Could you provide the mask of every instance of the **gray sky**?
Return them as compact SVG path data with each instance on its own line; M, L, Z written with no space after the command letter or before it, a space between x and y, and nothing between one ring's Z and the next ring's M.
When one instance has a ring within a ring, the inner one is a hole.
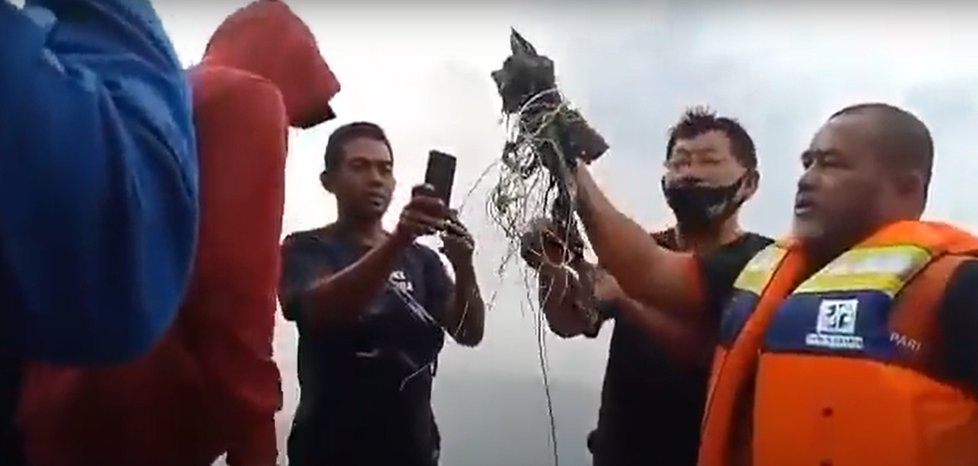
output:
M974 53L978 10L949 3L939 9L876 3L775 8L729 2L723 8L699 1L696 8L676 6L690 2L645 4L634 2L604 7L568 6L561 14L506 6L486 7L413 4L410 9L373 4L356 8L303 2L292 4L318 37L322 51L344 86L334 103L340 119L312 130L293 133L287 175L286 231L311 228L331 220L335 208L316 182L326 138L336 125L359 119L375 120L389 131L395 149L396 173L400 183L389 220L394 220L410 186L422 179L427 150L435 147L460 156L455 198L460 200L485 167L498 157L503 140L498 101L489 75L508 53L508 27L513 24L544 53L555 59L563 91L606 136L613 149L594 169L619 207L650 228L667 225L670 220L658 188L666 129L688 104L708 104L724 114L739 118L758 144L762 174L761 189L745 210L746 227L774 236L784 232L788 224L800 154L819 125L833 111L857 101L884 101L910 108L932 128L939 154L928 216L978 227L978 213L970 204L978 189L967 175L978 171L974 144L969 137L978 126L978 59ZM458 414L474 407L493 410L492 391L464 392L475 380L490 385L495 378L539 379L534 319L518 267L501 277L496 272L505 248L500 232L488 223L483 204L488 182L469 199L462 214L479 241L478 264L485 294L497 293L483 346L473 351L449 347L444 354L435 395L446 439L446 464L497 464L457 452L477 441L504 451L517 434L509 428L517 424L545 435L546 422L541 393L526 393L525 413L493 418L499 429L474 428L485 419ZM584 395L557 403L558 420L576 424L560 439L565 465L586 464L582 437L594 419L610 327L597 341L548 341L550 373L555 385L579 388ZM223 0L192 7L160 2L159 9L183 60L189 64L199 59L207 38L222 18L243 3ZM276 343L289 401L283 413L283 425L291 417L296 389L294 379L295 335L283 321ZM547 465L545 440L529 457L511 460L522 466ZM584 420L560 416L563 412L586 413Z

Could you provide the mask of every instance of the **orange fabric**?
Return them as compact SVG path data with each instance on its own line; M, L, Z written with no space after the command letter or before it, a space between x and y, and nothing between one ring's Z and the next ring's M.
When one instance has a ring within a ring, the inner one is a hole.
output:
M200 67L192 75L199 105L194 106L201 149L202 203L201 231L196 272L184 306L189 318L188 340L206 375L220 415L230 465L273 464L277 455L274 416L282 403L279 371L272 359L279 261L278 242L281 236L287 144L287 123L281 95L271 83L236 70Z
M870 464L893 466L975 466L978 462L978 406L970 396L958 389L928 378L911 369L854 358L838 361L822 356L771 354L763 356L758 375L756 396L753 453L755 466L780 466L788 464L817 464L825 460L836 466L858 466ZM786 376L811 373L819 375L789 381ZM845 384L843 395L839 393L839 384Z
M737 405L749 378L753 377L757 363L757 356L766 327L781 302L797 285L797 277L803 273L805 266L803 255L798 253L796 248L792 248L778 266L771 281L762 294L753 314L741 332L732 348L726 351L717 351L707 397L699 459L700 466L726 466L730 464L727 460L731 447L730 443Z
M231 15L212 38L205 60L191 71L200 168L201 220L197 256L191 285L177 319L167 335L149 355L133 363L105 369L74 369L35 364L28 372L20 415L30 462L33 466L166 466L208 464L227 451L229 466L274 465L277 455L274 416L282 403L279 372L272 358L288 125L307 126L331 117L328 102L340 87L320 56L310 31L281 1L259 0Z
M874 360L850 358L843 359L787 354L764 354L761 358L755 415L758 420L754 448L757 452L754 464L761 466L797 464L815 459L839 466L870 464L897 466L978 465L978 403L962 390L921 374L938 355L940 337L933 310L943 296L945 286L955 269L967 258L959 255L945 255L935 259L901 292L890 314L889 328L920 344L920 349L902 364L884 364ZM845 391L838 391L842 380ZM819 375L805 378L806 373Z
M212 410L204 391L206 383L194 356L181 341L182 315L152 352L137 362L118 367L86 370L65 368L37 363L27 369L25 388L21 403L20 421L28 464L35 466L141 465L158 466L181 464L209 464L221 453L220 446L213 441ZM160 445L178 448L164 449L156 448Z
M717 350L709 391L699 466L778 466L808 464L914 466L978 465L978 404L961 390L930 378L915 368L852 357L763 352L762 340L782 301L807 277L803 250L792 246L774 272L750 318L730 348ZM888 226L857 247L913 244L929 250L933 260L909 282L892 307L889 328L913 328L915 338L934 338L932 319L954 264L944 264L961 254L974 254L978 249L978 238L945 224L925 222L902 222ZM749 449L730 441L744 425L754 433ZM747 404L746 416L738 409Z
M311 127L333 117L329 102L340 90L340 84L328 65L322 58L314 37L305 24L290 9L284 2L276 0L258 0L228 17L212 36L208 44L203 65L229 67L249 72L272 82L282 93L290 125L301 128Z

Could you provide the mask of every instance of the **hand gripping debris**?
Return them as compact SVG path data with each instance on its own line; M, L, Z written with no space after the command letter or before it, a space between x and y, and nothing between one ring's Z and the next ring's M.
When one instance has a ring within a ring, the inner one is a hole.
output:
M560 245L559 263L573 265L584 260L584 242L578 228L575 213L576 189L572 173L578 163L589 163L600 157L608 148L607 143L563 97L557 87L553 60L536 52L533 46L513 29L510 37L511 55L504 62L502 68L491 73L497 86L507 127L507 140L502 154L499 180L491 191L488 210L493 222L501 228L512 245L551 241ZM548 407L553 464L559 466L555 423L553 415L547 366L542 312L537 314L537 335L540 361ZM524 236L537 230L534 226L543 216L551 219L555 237L525 240ZM519 247L524 260L534 268L541 263L532 251L546 249ZM588 296L593 288L593 277L578 277Z
M578 162L589 163L600 157L608 148L607 143L564 98L557 87L553 60L537 52L533 46L516 31L512 29L510 39L512 55L506 59L501 69L494 71L492 77L498 88L506 121L508 138L502 155L502 168L499 182L491 192L489 210L493 220L513 242L517 241L536 217L550 216L565 235L564 242L568 245L565 262L583 259L583 246L575 219L575 187L571 173Z

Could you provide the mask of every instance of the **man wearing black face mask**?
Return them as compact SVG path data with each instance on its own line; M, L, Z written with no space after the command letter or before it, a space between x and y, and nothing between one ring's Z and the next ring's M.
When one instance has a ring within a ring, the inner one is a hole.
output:
M676 227L652 234L659 243L671 249L695 252L709 296L717 296L718 302L708 304L709 313L656 312L625 296L613 278L598 267L579 260L569 268L553 265L563 248L561 232L553 231L550 222L540 220L524 238L523 257L539 269L540 299L552 331L565 338L581 335L595 337L604 320L616 319L611 342L597 429L587 439L596 466L628 466L632 465L695 466L709 367L714 341L704 339L702 335L716 335L723 297L729 294L734 277L754 254L770 243L768 238L741 231L738 220L739 207L755 193L758 180L755 146L749 135L735 120L717 116L709 110L696 108L688 110L671 130L667 147L666 173L662 180L663 192L677 220ZM592 293L586 283L576 277L594 277Z

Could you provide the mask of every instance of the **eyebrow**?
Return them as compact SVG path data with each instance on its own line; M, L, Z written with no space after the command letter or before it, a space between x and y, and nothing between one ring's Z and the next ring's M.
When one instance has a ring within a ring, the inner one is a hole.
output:
M373 165L392 165L393 161L389 159L385 160L374 160L367 157L361 156L351 156L346 158L347 163L361 163Z
M840 154L837 150L831 149L809 149L802 152L801 158L808 158L823 157L827 156L836 155L836 156Z
M684 147L677 147L673 149L673 153L674 152L685 154L714 153L717 152L717 148L712 146L707 146L693 149Z

